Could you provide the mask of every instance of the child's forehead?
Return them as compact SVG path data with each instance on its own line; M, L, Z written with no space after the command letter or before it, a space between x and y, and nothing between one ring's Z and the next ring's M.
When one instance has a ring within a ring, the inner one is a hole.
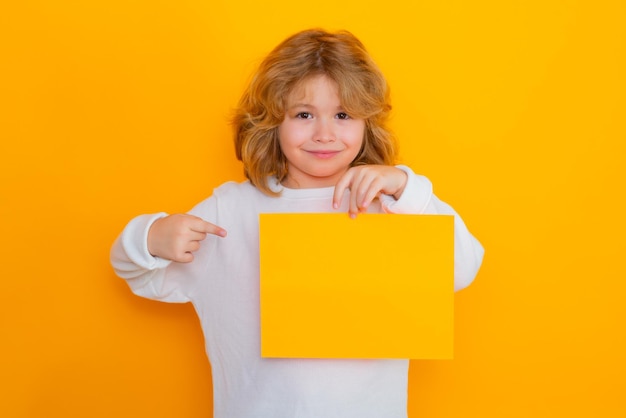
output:
M314 95L322 90L328 91L339 98L339 87L336 82L324 74L321 74L308 77L296 83L289 93L287 98L289 102L306 99L314 96Z

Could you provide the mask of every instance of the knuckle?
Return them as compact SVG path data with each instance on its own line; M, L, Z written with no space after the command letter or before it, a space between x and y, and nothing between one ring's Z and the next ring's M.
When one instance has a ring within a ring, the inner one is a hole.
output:
M178 256L176 261L184 263L187 263L193 261L194 256L190 253L183 253Z

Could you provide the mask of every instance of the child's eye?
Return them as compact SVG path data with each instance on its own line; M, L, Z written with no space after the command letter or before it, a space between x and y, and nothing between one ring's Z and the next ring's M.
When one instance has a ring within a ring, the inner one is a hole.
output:
M350 116L344 112L341 112L339 113L335 116L339 119L345 120L346 119L350 119Z
M313 116L308 112L300 112L296 114L296 118L303 119L309 119Z

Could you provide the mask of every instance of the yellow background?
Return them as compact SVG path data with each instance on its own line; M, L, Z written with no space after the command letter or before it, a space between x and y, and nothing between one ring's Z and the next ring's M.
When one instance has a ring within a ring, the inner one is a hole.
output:
M624 244L626 125L626 6L621 0L542 0L277 2L273 1L3 1L0 6L0 201L1 272L0 417L210 417L211 381L198 322L190 306L161 304L132 296L122 281L115 278L107 261L110 244L131 216L146 212L187 210L225 180L242 178L240 165L234 159L227 117L257 61L285 36L306 27L347 28L362 39L389 78L395 104L393 126L399 136L403 161L432 180L437 194L459 211L488 252L475 284L455 296L455 360L411 362L410 417L625 417L626 360Z

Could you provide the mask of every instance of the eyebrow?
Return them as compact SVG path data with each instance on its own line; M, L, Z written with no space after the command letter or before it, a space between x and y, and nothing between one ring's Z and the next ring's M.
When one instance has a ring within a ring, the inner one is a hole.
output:
M296 103L292 105L287 107L287 110L290 110L296 108L315 109L316 109L316 107L310 104L304 103ZM344 107L340 105L336 107L336 111L344 111Z
M309 104L303 103L296 103L288 107L290 109L301 107L306 108L314 108L314 106Z

